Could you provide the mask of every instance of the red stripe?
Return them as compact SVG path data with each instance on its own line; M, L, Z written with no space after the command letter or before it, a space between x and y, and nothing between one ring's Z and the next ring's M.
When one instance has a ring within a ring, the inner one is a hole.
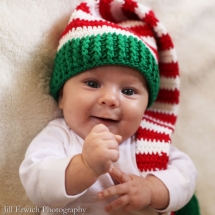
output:
M170 38L169 34L165 34L167 35L162 35L162 36L157 38L157 45L159 50L162 51L172 49L174 47L171 37Z
M160 75L166 77L173 78L177 78L175 77L179 76L179 69L177 61L176 63L172 62L173 63L159 63L159 67Z
M161 142L165 141L165 143L169 144L171 141L171 139L169 135L164 133L159 133L152 130L149 130L145 128L139 127L139 128L136 133L136 137L138 140L143 139L147 141L157 141Z
M149 26L153 27L153 28L157 26L158 20L155 16L153 11L149 11L149 13L147 13L143 19L143 21L147 23Z
M90 14L90 9L87 4L86 2L82 2L76 9L77 10L81 10L85 12L86 13Z
M168 162L168 158L167 154L162 152L162 155L158 155L158 153L154 154L136 154L136 159L137 165L139 169L141 172L146 171L154 171L158 168L159 170L166 169L167 167Z
M164 103L175 104L179 104L179 94L180 94L179 90L175 89L176 90L160 89L156 101Z
M146 116L152 117L160 121L162 121L166 123L169 123L173 125L175 124L177 117L173 114L169 114L157 112L149 110L146 110L144 114Z
M140 20L138 16L135 13L135 9L138 7L137 2L136 2L132 0L125 0L125 4L124 2L122 9L124 15L130 20Z
M143 36L148 37L146 36L154 37L154 34L151 28L150 29L148 25L138 25L140 26L128 27L128 29L130 29L133 33L134 31L137 35L142 36Z
M102 0L104 1L100 1L99 6L99 11L102 17L107 20L111 22L116 22L116 21L113 17L111 13L111 4L113 0Z
M100 20L96 20L92 21L84 20L79 18L77 19L71 20L73 21L69 23L63 33L61 37L62 37L68 33L68 32L77 28L78 27L91 27L89 26L93 27L104 26L108 26L119 29L125 30L125 28L119 26L119 25L106 21Z

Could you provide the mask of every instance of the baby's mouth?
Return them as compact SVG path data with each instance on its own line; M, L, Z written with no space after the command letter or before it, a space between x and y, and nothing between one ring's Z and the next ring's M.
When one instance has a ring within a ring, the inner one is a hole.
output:
M114 119L110 118L106 118L94 116L91 116L94 118L102 122L106 122L109 123L107 122L111 123L115 123L119 121L119 120Z

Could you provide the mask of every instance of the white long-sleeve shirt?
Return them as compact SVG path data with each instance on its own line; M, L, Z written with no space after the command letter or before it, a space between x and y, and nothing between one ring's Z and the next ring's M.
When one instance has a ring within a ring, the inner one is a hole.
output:
M41 214L70 214L74 214L74 210L76 210L75 214L90 214L95 215L108 214L104 209L106 205L115 199L115 197L107 198L103 200L99 200L97 196L98 192L115 184L109 174L102 175L93 185L83 192L74 196L67 195L65 189L65 171L71 159L76 155L81 153L84 140L81 138L69 128L63 119L56 119L49 123L31 143L26 153L25 158L20 167L20 177L23 185L28 196L34 204L41 208ZM135 155L135 145L134 138L132 137L119 145L120 159L112 165L117 168L128 174L133 174L144 177L148 174L153 174L163 182L169 191L170 199L169 206L162 212L178 210L187 203L194 193L197 173L194 165L190 158L185 154L181 152L173 146L171 146L167 170L148 172L144 174L139 171L137 167ZM126 214L158 215L158 212L151 208L148 207L138 211ZM109 214L120 214L115 212Z

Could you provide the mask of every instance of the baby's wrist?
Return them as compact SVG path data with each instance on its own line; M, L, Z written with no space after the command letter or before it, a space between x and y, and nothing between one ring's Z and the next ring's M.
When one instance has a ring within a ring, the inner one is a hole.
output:
M100 175L94 171L83 157L82 153L81 156L81 157L83 164L84 165L86 170L89 174L90 175L96 179L97 180Z
M169 201L169 193L166 187L160 179L153 175L148 175L146 178L146 179L148 182L148 184L150 192L151 199L150 204L149 206L154 209L159 210L163 210L168 207Z

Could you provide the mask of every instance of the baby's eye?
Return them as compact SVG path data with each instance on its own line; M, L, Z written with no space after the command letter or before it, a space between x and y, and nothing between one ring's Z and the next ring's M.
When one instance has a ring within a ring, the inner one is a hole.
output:
M136 94L135 90L131 89L123 89L121 92L126 95L130 95L128 96Z
M99 83L98 83L95 81L87 81L85 82L89 87L94 88L99 88L100 87Z

